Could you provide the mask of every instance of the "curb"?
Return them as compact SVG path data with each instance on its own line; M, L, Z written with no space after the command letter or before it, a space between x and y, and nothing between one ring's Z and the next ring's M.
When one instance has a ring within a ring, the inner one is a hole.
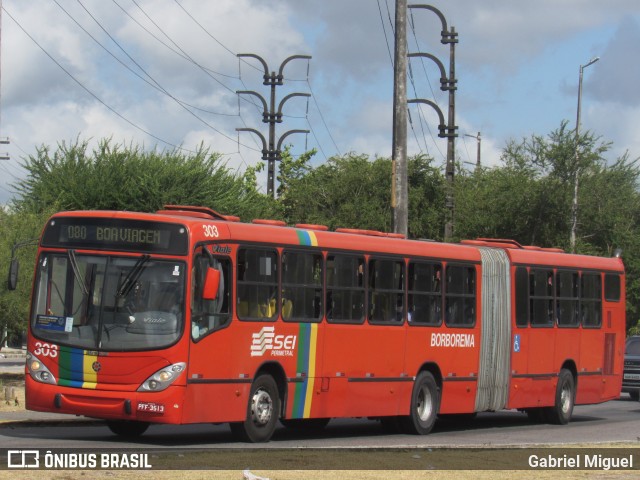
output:
M72 423L79 424L83 426L89 426L106 425L104 420L85 418L72 418L66 419L62 418L60 419L29 419L7 420L0 420L0 429L9 429L26 426L35 426L52 427L71 424Z

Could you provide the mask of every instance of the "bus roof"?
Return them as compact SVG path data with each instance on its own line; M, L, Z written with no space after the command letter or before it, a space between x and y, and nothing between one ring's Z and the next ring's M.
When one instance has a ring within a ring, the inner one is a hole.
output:
M330 232L327 227L320 225L298 224L294 228L276 220L255 220L251 223L241 223L237 217L224 215L204 207L168 206L154 214L124 211L71 211L59 212L53 216L118 218L182 224L190 230L195 237L202 235L202 224L217 224L218 241L236 241L267 245L318 246L324 249L333 250L408 256L439 259L477 262L481 261L480 247L497 248L505 251L513 264L542 265L571 268L585 268L623 272L624 266L620 258L570 254L559 249L522 246L513 240L495 239L464 240L459 243L446 243L427 240L407 240L398 235L369 230L353 229L339 229Z

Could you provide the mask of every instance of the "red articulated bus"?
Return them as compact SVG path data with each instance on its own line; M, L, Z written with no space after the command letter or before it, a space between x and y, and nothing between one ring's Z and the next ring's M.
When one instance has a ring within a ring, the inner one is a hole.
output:
M541 421L567 424L575 404L593 404L617 398L621 390L625 333L625 273L621 259L566 254L559 250L527 247L510 240L480 239L453 244L406 240L397 235L371 231L340 229L334 232L317 225L285 226L282 222L262 220L247 224L202 207L169 206L155 214L126 212L78 211L57 213L47 223L40 239L32 296L26 372L26 407L32 410L64 413L105 419L113 432L125 436L141 435L151 423L180 424L229 422L234 433L247 442L269 441L279 421L289 428L320 428L335 417L371 417L415 434L428 434L439 414L468 414L516 408Z

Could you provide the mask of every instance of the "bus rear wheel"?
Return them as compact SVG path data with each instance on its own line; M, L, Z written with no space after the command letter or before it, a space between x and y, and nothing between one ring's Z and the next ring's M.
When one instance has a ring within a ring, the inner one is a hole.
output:
M423 371L416 378L413 389L411 398L410 415L401 419L402 426L405 432L411 434L424 435L429 433L434 426L439 408L440 398L440 390L431 372Z
M108 428L116 435L127 438L133 438L141 436L149 428L149 423L140 421L120 420L109 420L107 423Z
M575 401L575 382L572 373L567 369L562 369L560 372L556 389L555 402L554 407L548 407L545 411L547 419L550 423L561 425L567 424L570 421Z
M244 422L231 423L230 426L232 432L235 437L242 441L254 443L269 441L275 430L280 412L280 400L277 385L274 379L269 374L263 374L256 378L252 385L250 392L246 418Z

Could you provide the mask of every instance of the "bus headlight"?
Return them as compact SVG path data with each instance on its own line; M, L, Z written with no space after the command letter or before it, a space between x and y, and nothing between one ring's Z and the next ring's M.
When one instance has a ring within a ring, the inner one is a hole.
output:
M26 359L26 363L30 376L36 381L43 383L51 384L56 385L57 383L56 379L50 371L36 356L29 352L28 351Z
M164 390L173 383L186 368L186 363L180 362L164 368L156 372L152 375L139 387L137 391L142 392L156 392Z

